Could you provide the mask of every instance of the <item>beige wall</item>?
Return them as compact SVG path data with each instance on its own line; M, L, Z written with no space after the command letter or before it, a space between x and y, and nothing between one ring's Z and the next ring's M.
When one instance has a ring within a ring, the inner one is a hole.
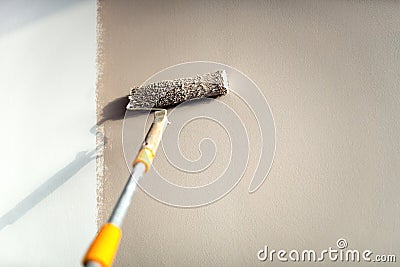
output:
M248 194L248 186L252 176L247 172L237 187L223 199L211 205L195 209L180 209L161 204L140 191L136 195L123 229L124 235L115 266L241 266L268 265L258 262L256 252L267 245L274 249L311 249L320 250L335 246L337 238L345 238L352 249L370 249L377 253L400 255L399 195L400 149L399 136L400 86L400 3L393 1L277 1L101 1L99 5L100 33L98 101L99 110L111 101L126 94L130 86L139 85L154 73L174 64L195 60L209 60L228 64L244 72L259 85L272 109L276 123L277 147L273 166L267 180L255 194ZM107 120L103 125L107 141L104 153L104 176L100 175L100 223L106 220L128 175L123 155L121 138L122 120Z

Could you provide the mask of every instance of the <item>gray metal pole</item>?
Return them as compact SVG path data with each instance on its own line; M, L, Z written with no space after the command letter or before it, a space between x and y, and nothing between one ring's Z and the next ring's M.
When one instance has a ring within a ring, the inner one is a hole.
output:
M128 181L125 186L125 187L108 221L108 222L113 224L119 227L121 227L124 219L131 203L133 195L137 188L137 182L141 179L145 172L146 167L143 163L139 162L133 168L130 176Z
M86 267L102 267L101 264L91 261L89 262L87 262L85 266Z

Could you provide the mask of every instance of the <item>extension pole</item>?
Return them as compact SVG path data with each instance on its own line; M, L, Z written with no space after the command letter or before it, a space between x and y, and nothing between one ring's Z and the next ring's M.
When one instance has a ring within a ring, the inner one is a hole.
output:
M153 123L137 156L133 163L133 167L131 174L107 223L101 228L84 257L83 261L84 267L110 267L115 257L120 241L122 233L121 230L122 224L131 203L133 195L137 188L137 183L142 177L149 170L162 137L162 135L168 122L166 110L155 111Z

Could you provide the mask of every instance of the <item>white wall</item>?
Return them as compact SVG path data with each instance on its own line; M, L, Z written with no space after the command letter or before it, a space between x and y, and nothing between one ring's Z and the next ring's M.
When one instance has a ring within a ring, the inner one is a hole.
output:
M96 231L96 178L94 153L85 154L84 151L93 151L95 147L95 136L89 132L96 120L95 105L96 55L96 1L50 1L40 0L34 4L29 1L8 1L0 3L0 130L1 145L0 157L0 266L79 266L81 258Z

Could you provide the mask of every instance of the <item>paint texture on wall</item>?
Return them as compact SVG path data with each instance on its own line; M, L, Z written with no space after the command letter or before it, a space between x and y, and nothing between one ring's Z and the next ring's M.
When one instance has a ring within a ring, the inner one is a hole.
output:
M124 157L122 142L123 115L110 116L107 121L101 113L115 102L124 108L123 101L130 88L141 84L155 73L174 64L196 60L216 61L235 67L250 77L260 88L267 99L275 117L277 146L273 167L265 183L253 194L247 193L252 173L246 170L242 180L231 193L214 204L195 209L172 208L157 201L140 191L136 194L124 227L121 248L116 260L116 266L251 266L260 264L256 253L266 245L275 249L308 249L321 250L335 246L338 238L345 238L350 248L369 249L382 254L399 254L400 241L399 192L399 153L400 75L400 45L398 29L400 22L400 4L394 1L347 2L341 1L318 2L308 1L101 1L99 5L101 44L99 59L102 65L98 87L99 119L103 121L105 137L103 186L99 196L101 203L99 223L106 221L129 174ZM222 147L217 151L226 152L226 135L214 125L200 120L184 130L180 145L189 158L199 157L197 146L193 146L193 141L208 133L214 133L213 139ZM232 97L230 106L251 122L248 129L251 146L257 146L257 128L248 109ZM191 177L177 173L174 182L189 185L208 181L203 176ZM218 153L215 160L219 162L209 173L209 178L221 171L226 161L223 153ZM165 171L171 171L161 155L155 162ZM251 155L248 168L254 168L256 155Z

